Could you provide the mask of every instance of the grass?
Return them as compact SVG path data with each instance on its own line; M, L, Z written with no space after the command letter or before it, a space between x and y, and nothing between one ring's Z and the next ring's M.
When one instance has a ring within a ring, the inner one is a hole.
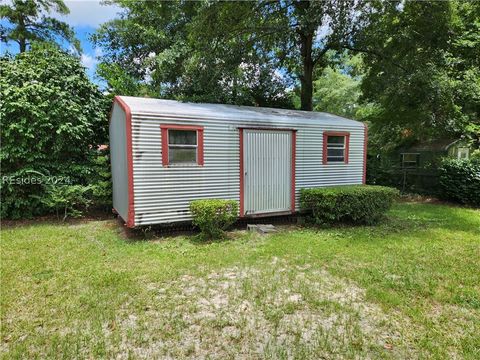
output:
M242 232L235 232L235 240L200 244L188 236L155 241L130 241L123 238L115 221L93 221L80 224L42 224L4 228L1 233L1 357L6 358L159 358L322 358L480 358L480 211L433 204L404 203L395 205L386 222L375 227L346 227L318 229L288 227L274 235L262 237Z

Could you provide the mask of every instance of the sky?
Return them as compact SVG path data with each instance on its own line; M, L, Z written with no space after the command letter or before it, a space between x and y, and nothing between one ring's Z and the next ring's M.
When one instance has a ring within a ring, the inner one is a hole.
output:
M76 36L80 41L83 51L81 57L82 64L87 68L87 72L91 79L98 83L99 79L95 78L95 71L98 61L97 57L101 55L101 48L95 48L89 40L90 35L104 22L114 19L121 10L119 7L110 4L106 5L100 0L64 0L71 13L65 16L58 14L50 14L53 16L69 24L75 30ZM6 45L2 42L0 52L2 54L6 52L14 53L18 53L18 45L14 43ZM8 4L10 0L0 0L0 3L4 3Z

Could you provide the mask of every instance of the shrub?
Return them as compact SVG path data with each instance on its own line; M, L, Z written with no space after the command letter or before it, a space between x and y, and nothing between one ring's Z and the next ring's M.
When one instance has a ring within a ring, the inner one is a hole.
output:
M238 213L238 205L236 201L232 200L210 199L205 199L201 200L195 200L190 203L190 209L193 219L193 224L199 227L204 237L209 238L217 238L223 236L223 231L236 221Z
M465 204L476 206L480 206L480 160L475 159L469 160L444 159L440 168L440 178L439 182L440 186L440 191L439 196L445 199L459 202Z
M87 211L91 203L89 194L91 191L91 186L73 185L62 185L58 186L50 185L46 185L45 195L39 198L41 202L45 205L47 209L51 210L56 212L58 218L62 217L64 222L67 217L79 217L83 215L84 211Z
M43 45L32 45L31 50L14 56L8 55L0 57L0 111L2 142L0 157L2 167L1 202L0 218L21 218L48 214L51 209L40 199L49 197L45 187L38 183L20 184L15 181L3 181L3 177L14 179L24 179L32 176L32 172L55 177L69 177L69 184L85 186L91 184L95 165L92 161L96 154L98 145L107 144L108 123L107 116L111 103L89 79L79 59L53 46Z
M91 188L91 194L92 206L98 209L102 209L107 211L111 211L112 205L112 185L110 163L109 152L107 148L103 150L99 150L92 156L91 163L91 170L88 183Z
M327 224L337 222L345 222L363 224L372 224L380 220L386 211L391 207L393 200L397 197L399 193L397 189L382 186L362 185L355 185L351 186L340 186L324 188L320 188L302 189L300 198L301 208L312 212L313 220L316 224Z

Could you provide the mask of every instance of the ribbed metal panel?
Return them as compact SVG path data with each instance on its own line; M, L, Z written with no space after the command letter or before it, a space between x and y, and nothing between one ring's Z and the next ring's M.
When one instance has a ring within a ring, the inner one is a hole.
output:
M109 126L110 146L110 152L112 179L113 206L123 219L127 219L128 215L128 181L127 158L127 153L126 146L127 142L126 135L126 115L116 102L114 105Z
M218 198L240 200L239 127L250 127L297 130L296 145L296 208L299 207L299 189L307 187L318 187L345 184L362 184L363 166L364 128L361 123L328 115L329 121L313 121L309 119L280 117L276 120L266 116L264 120L243 118L233 114L231 120L220 119L218 114L210 112L196 118L190 114L184 118L179 114L175 116L162 114L145 113L132 107L132 129L135 215L135 225L143 225L191 220L188 208L191 200L205 198ZM204 127L204 166L163 167L160 124L199 125ZM350 131L349 164L322 164L323 131ZM287 160L283 165L276 164L277 175L285 177L285 182L291 181L286 175L291 166L291 157L285 155L291 147L291 131L268 131L271 137L263 138L253 144L258 147L266 146L265 141L283 144L273 151ZM271 193L262 199L272 199L284 201L286 210L290 208L290 188L286 191L271 189ZM257 186L265 186L269 179L259 172L257 178L261 183ZM253 207L265 208L265 204L254 203ZM245 199L245 205L252 203L256 199ZM251 130L244 129L245 134ZM263 149L264 154L270 151ZM257 171L261 168L258 162ZM275 135L282 139L274 139Z
M292 131L286 131L250 130L246 129L244 132L244 179L245 215L262 213L287 211L291 209L290 195L291 191L292 141Z

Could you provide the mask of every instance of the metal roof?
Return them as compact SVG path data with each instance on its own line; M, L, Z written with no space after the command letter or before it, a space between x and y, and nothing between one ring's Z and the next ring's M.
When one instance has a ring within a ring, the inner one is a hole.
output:
M129 107L132 115L138 114L167 116L176 117L186 117L215 119L236 120L251 122L259 121L284 122L288 122L292 124L306 124L311 123L329 125L337 125L353 127L363 127L363 123L328 113L282 109L232 105L180 102L181 101L137 97L119 96Z

